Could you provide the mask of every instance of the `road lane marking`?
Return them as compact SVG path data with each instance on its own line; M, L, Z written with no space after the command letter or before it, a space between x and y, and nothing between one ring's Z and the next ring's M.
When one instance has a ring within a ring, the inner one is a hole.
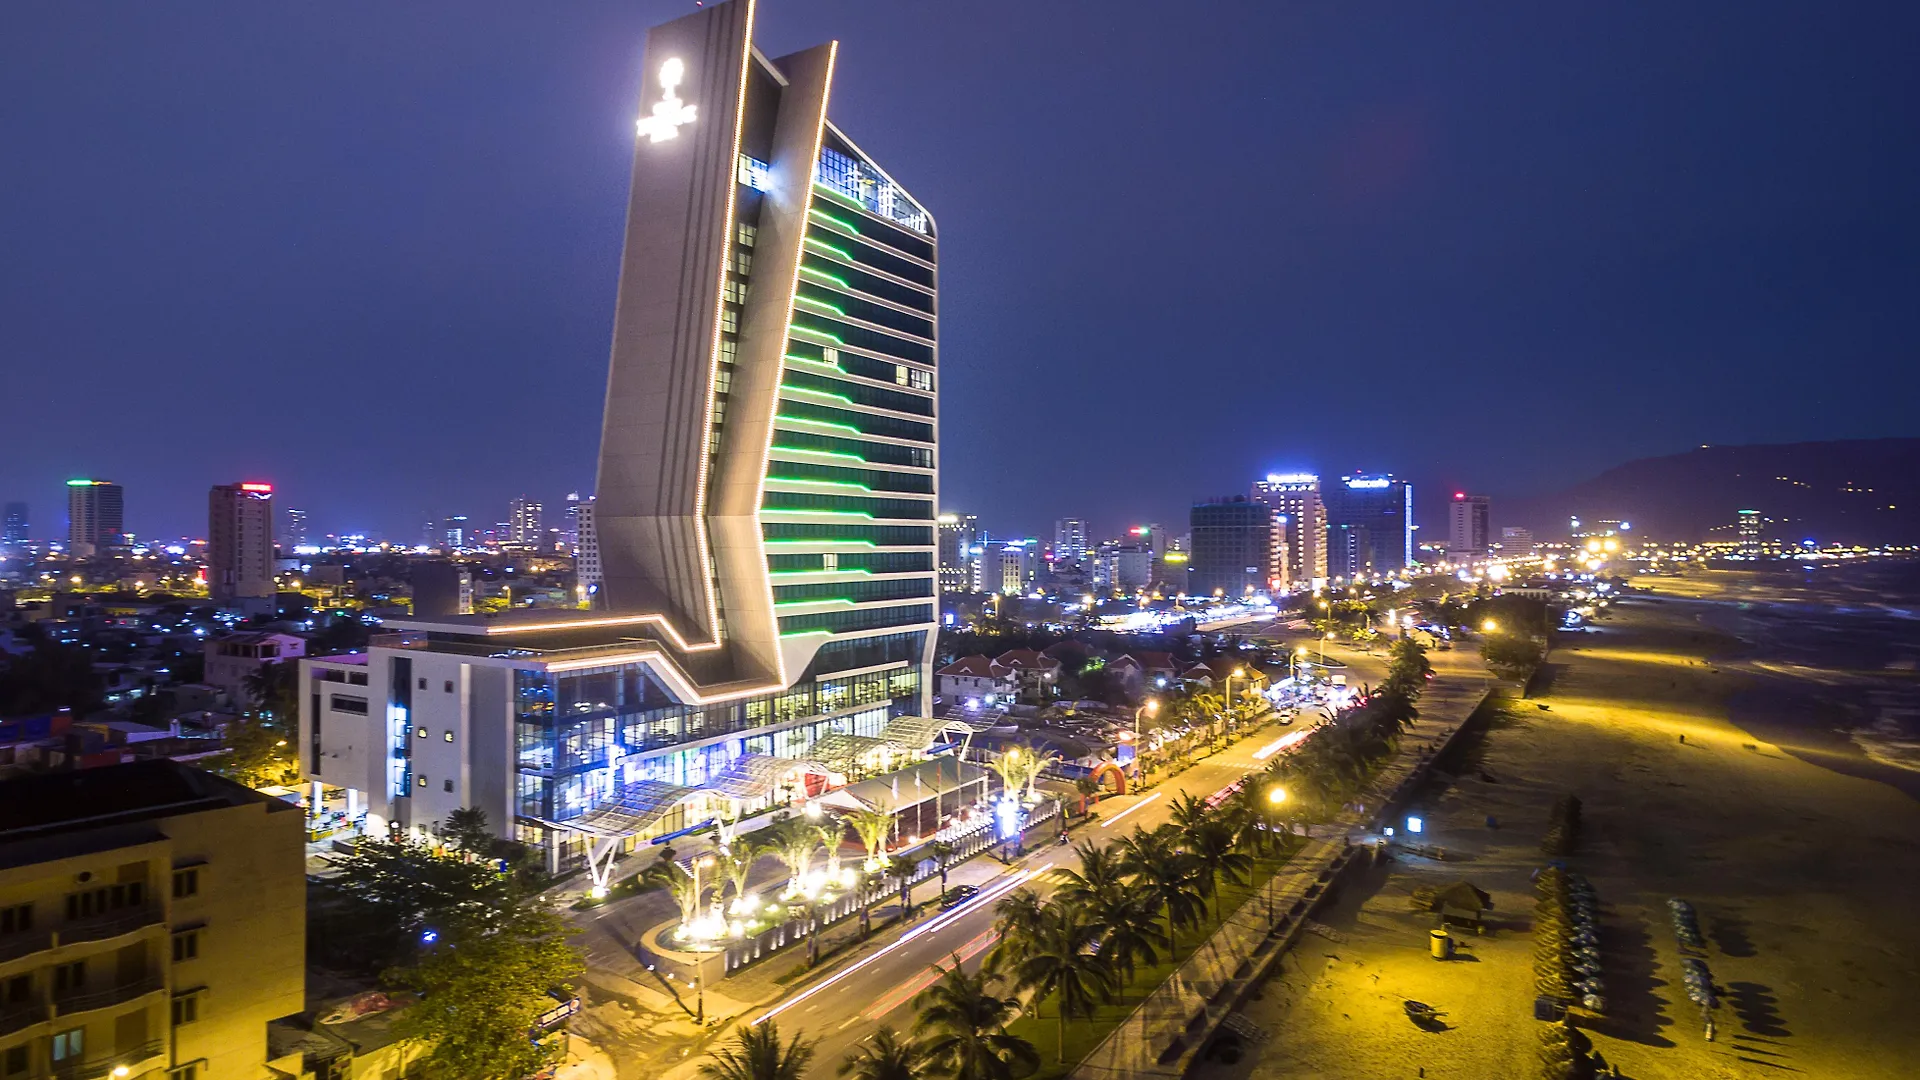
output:
M944 916L910 929L902 938L809 988L790 1000L780 1003L750 1022L758 1025L803 1002L886 956L923 934L937 930L1047 870L1052 869L1054 864L1050 863L1036 869L1023 872L985 890Z
M925 969L910 978L876 1001L875 1006L865 1013L865 1019L877 1021L918 994L940 978L946 969L936 964ZM961 963L971 960L997 941L999 936L996 930L988 929L955 950Z
M1101 828L1107 828L1134 811L1161 797L1163 791L1154 791L1138 802L1103 822Z

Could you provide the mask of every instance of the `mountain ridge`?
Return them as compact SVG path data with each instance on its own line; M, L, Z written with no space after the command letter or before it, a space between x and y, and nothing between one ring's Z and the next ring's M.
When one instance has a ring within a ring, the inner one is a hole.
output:
M1908 544L1920 542L1920 438L1885 438L1772 444L1708 445L1677 454L1639 459L1615 466L1588 480L1551 493L1496 502L1494 515L1499 525L1531 528L1539 539L1565 538L1573 516L1589 523L1607 518L1630 522L1635 534L1656 539L1691 541L1732 537L1733 518L1740 509L1757 509L1767 520L1767 537L1795 542L1809 538L1820 544Z

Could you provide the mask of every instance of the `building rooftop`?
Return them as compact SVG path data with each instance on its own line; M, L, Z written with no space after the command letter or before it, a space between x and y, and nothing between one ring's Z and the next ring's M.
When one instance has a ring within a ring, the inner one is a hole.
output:
M0 801L0 845L62 832L125 824L255 802L268 804L269 811L295 808L229 780L164 758L88 769L24 776L6 781L6 798Z

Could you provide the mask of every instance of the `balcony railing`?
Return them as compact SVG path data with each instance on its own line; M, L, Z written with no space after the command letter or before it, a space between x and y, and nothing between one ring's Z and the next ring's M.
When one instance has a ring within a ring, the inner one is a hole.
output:
M84 1012L113 1006L165 989L165 982L161 975L154 973L132 981L108 988L54 996L53 1004L56 1015L64 1017Z
M0 1039L10 1035L24 1028L48 1019L49 1015L46 1006L39 1002L25 1002L0 1007Z
M29 930L0 937L0 963L8 962L38 952L44 951L52 947L52 935L50 930Z
M95 1080L112 1076L116 1068L126 1066L130 1070L137 1064L162 1055L166 1052L165 1044L157 1039L133 1048L108 1055L52 1062L50 1076L59 1080Z
M159 904L147 904L142 906L92 917L70 920L58 928L56 945L62 945L103 940L123 935L164 921L164 911Z

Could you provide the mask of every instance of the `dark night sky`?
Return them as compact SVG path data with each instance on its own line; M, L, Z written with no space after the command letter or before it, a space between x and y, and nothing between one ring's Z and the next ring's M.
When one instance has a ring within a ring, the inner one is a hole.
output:
M1181 521L1192 497L1236 491L1269 468L1396 469L1426 485L1519 493L1560 486L1628 458L1716 443L1920 434L1920 146L1919 4L1350 4L763 0L759 40L772 56L836 36L844 42L833 116L937 215L943 256L943 501L1002 529L1048 533L1057 514ZM207 485L267 477L323 531L376 530L410 541L425 512L502 519L509 496L591 486L645 28L692 8L665 2L68 4L20 1L0 6L0 497L31 501L39 537L61 528L65 477L93 473L127 484L128 527L144 535L202 534Z

